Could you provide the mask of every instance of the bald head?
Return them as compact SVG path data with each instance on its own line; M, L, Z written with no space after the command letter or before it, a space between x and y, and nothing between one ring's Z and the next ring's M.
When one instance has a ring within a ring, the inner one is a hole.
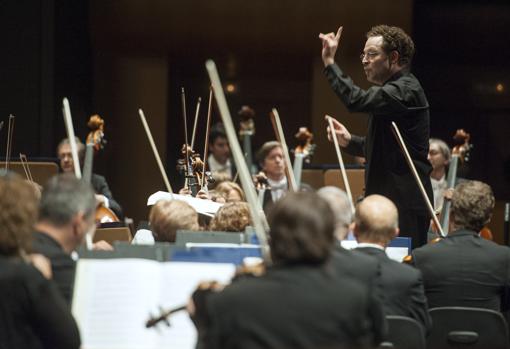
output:
M370 195L358 204L355 215L355 225L354 232L358 242L375 243L385 246L398 234L398 212L396 207L392 201L381 195Z

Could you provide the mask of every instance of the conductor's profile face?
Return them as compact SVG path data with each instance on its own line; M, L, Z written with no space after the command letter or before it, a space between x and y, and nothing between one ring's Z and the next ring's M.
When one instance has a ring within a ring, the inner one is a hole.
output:
M366 76L368 81L377 85L381 85L391 76L390 67L391 69L389 55L384 52L383 45L383 36L376 36L374 37L369 37L366 42L363 52L360 56Z
M70 144L62 144L59 148L57 154L58 157L60 162L60 166L63 172L67 173L68 172L73 172L74 170L74 165L71 151L71 147Z

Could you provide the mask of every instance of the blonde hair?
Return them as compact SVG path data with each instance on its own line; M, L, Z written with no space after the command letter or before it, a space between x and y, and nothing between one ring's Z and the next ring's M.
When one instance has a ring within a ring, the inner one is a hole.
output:
M251 217L248 204L245 202L232 202L224 204L218 211L211 221L209 228L210 230L215 231L240 232L244 231L247 226L251 224Z
M228 202L229 202L228 198L231 191L236 191L241 199L240 201L246 201L245 195L244 192L239 185L234 182L229 181L225 181L216 186L215 191L215 193L221 196Z
M187 203L183 201L177 200L166 201L160 200L152 207L149 216L150 225L155 241L164 242L175 242L176 234L177 230L181 229L190 230L199 230L198 217L196 210Z

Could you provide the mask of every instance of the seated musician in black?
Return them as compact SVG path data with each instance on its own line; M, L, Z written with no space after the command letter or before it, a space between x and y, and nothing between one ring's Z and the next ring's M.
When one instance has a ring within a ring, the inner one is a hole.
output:
M455 306L476 307L498 310L509 310L507 297L510 286L510 249L480 237L479 232L490 220L495 203L494 195L489 185L478 181L465 181L456 186L451 200L450 221L450 230L447 237L434 244L426 245L413 251L411 263L422 271L426 295L428 299L429 307Z
M380 195L370 195L358 204L356 208L353 230L358 243L356 250L376 258L380 267L380 274L377 280L381 293L381 299L385 315L399 315L413 318L422 324L425 330L430 330L431 322L424 290L421 272L409 266L390 259L386 254L385 250L391 240L398 236L398 212L396 206L388 199Z
M53 283L44 277L51 278L51 268L48 261L44 257L29 255L32 228L37 216L37 201L35 192L29 183L17 177L10 175L0 177L0 224L1 228L0 233L0 348L19 348L78 349L80 345L79 331L67 305Z
M270 218L270 246L273 265L267 268L264 274L257 277L241 276L221 291L211 290L210 285L203 285L194 293L189 310L199 330L199 348L263 348L267 349L334 348L361 348L366 346L371 339L370 294L364 286L346 277L340 277L330 263L330 259L334 242L335 219L328 203L313 193L290 193L273 206Z
M95 214L96 202L93 191L89 184L82 181L70 174L61 174L52 178L43 188L39 206L39 216L33 236L32 249L50 259L53 273L53 278L66 301L70 303L72 295L72 286L74 281L75 263L70 254L81 245L86 234L92 234L95 229ZM106 242L102 241L94 245L94 249L106 249L110 247Z
M235 175L235 167L231 158L230 148L223 124L219 123L212 126L209 136L209 149L208 147L209 155L207 161L207 167L215 179L216 178L224 174L231 181Z
M95 191L96 195L97 204L109 208L116 214L118 218L122 220L124 216L122 209L118 202L113 197L112 193L104 176L93 173L91 177L91 184ZM59 144L57 148L57 155L60 161L60 166L63 173L74 173L74 165L69 140L65 137ZM78 156L82 163L85 155L85 146L77 137L76 140Z

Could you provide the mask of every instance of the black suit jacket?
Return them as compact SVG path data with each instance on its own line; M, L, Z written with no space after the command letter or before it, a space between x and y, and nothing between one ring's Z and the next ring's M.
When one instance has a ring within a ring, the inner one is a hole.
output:
M109 201L109 208L116 214L118 218L122 220L124 216L122 209L118 202L114 199L105 177L97 174L92 174L91 180L91 184L94 189L94 191L98 194L104 195Z
M374 346L376 346L385 339L387 332L387 325L381 301L382 297L380 293L381 289L378 285L377 281L380 274L380 267L376 258L356 251L343 248L339 242L337 242L332 255L332 263L336 271L342 279L351 279L360 283L369 292L371 305L370 308L370 314L371 332L373 336L372 341Z
M32 248L33 252L41 254L48 258L51 263L53 277L52 278L61 294L68 304L71 303L75 272L76 263L62 248L60 244L47 234L42 232L34 232L33 235Z
M429 303L429 307L454 306L479 307L497 310L508 310L509 306L507 298L510 282L510 249L479 237L476 232L467 230L460 230L451 233L445 238L434 244L430 244L414 250L412 254L412 263L422 271L426 295Z
M325 67L325 74L334 91L340 98L350 112L369 113L367 137L361 137L354 135L346 151L354 155L366 157L365 183L366 187L366 195L377 194L386 196L395 203L399 210L417 210L426 212L427 208L401 149L393 134L391 124L392 120L397 124L429 197L433 201L432 187L428 176L432 168L427 158L429 143L429 105L423 90L418 80L411 74L405 71L398 72L381 86L374 86L364 91L353 83L353 81L335 64Z
M340 277L329 263L321 266L302 265L270 267L262 277L240 279L228 286L221 292L209 296L206 303L211 323L210 331L200 347L207 348L241 348L245 349L262 348L266 349L335 348L365 348L369 335L369 313L370 301L368 291L355 281Z
M431 320L428 311L427 301L424 290L421 272L408 265L402 264L388 258L384 250L371 247L359 247L356 251L375 257L379 263L380 269L380 273L377 284L381 289L381 299L385 315L396 315L405 316L413 318L422 324L425 330L429 330L431 326Z
M67 306L52 283L44 278L35 268L18 259L0 256L0 349L32 348L71 349L80 347L80 338L77 326Z

